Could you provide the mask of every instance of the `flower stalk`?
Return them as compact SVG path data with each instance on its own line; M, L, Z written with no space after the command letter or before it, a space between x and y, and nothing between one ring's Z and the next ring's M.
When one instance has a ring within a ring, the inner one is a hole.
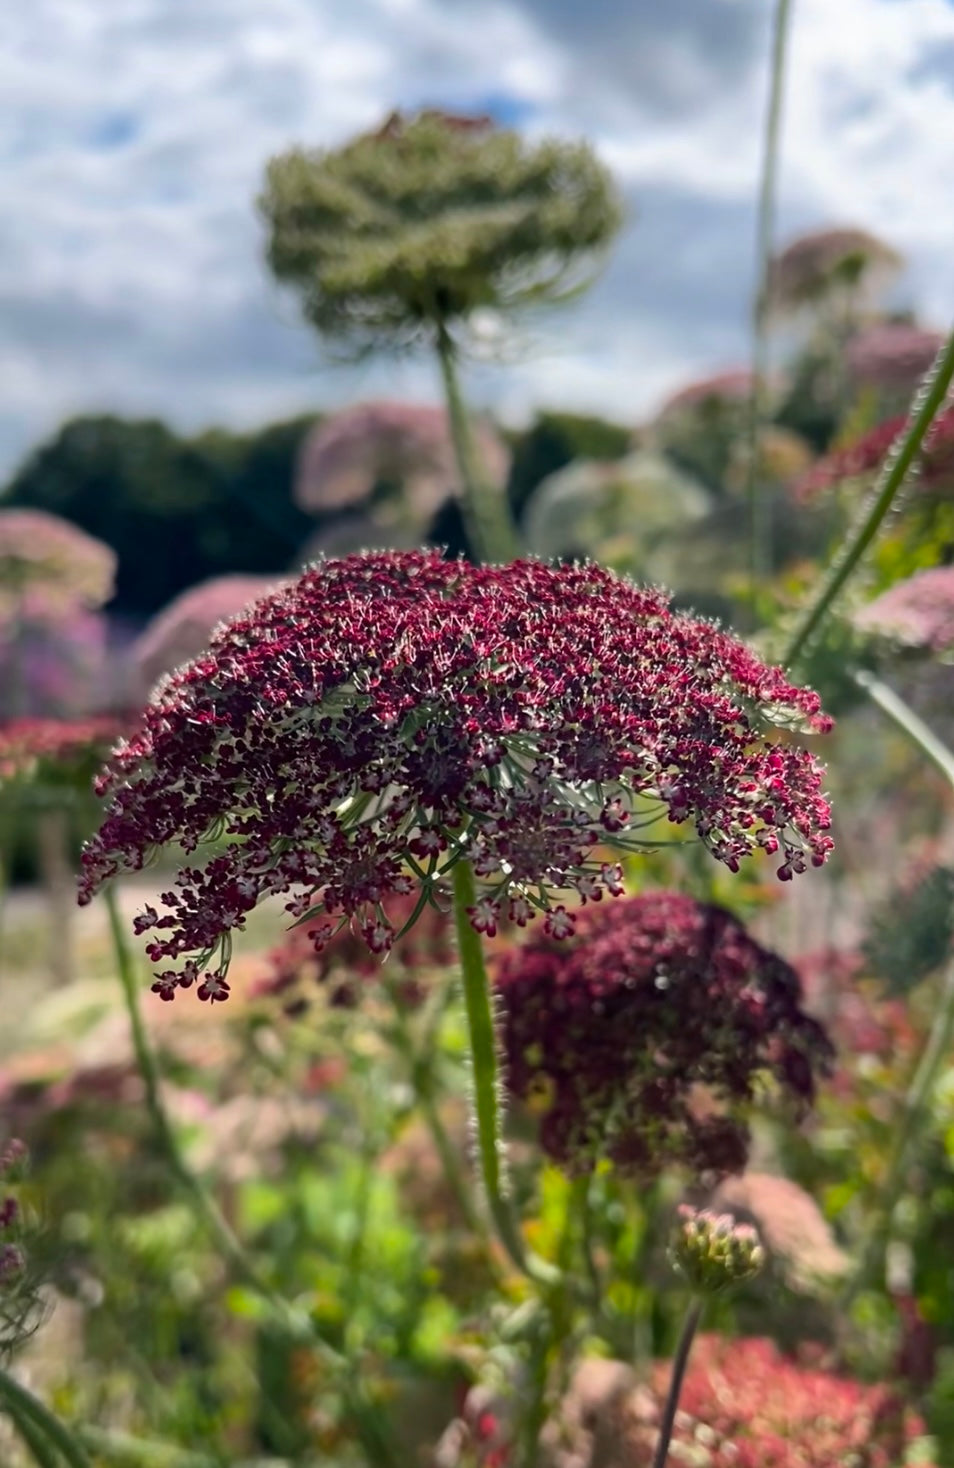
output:
M690 1302L683 1324L675 1356L673 1360L672 1371L655 1451L652 1468L664 1468L667 1461L680 1396L694 1338L701 1320L705 1301L695 1295Z
M487 1204L497 1235L511 1261L523 1273L548 1286L558 1282L561 1272L527 1252L506 1193L505 1158L502 1128L501 1090L498 1069L498 1047L481 936L473 927L469 915L478 897L471 864L462 858L453 867L454 908L461 974L471 1051L473 1099L477 1155Z
M56 1464L61 1460L70 1468L92 1468L91 1462L84 1448L71 1431L40 1399L14 1379L8 1372L0 1368L0 1406L6 1411L29 1446L41 1468L47 1468L47 1464Z
M770 570L771 526L770 506L759 482L759 451L768 363L768 279L772 252L782 109L791 0L777 0L774 14L769 99L766 117L760 185L756 242L756 284L752 312L752 377L747 409L745 440L747 448L746 481L750 529L750 568L753 590L759 579Z
M814 601L806 611L784 653L783 662L793 667L808 647L831 610L838 596L874 540L885 518L904 486L934 418L944 403L954 375L954 335L952 331L915 397L905 426L888 451L871 495L862 506L859 519L836 554Z
M452 441L460 477L463 514L473 552L481 562L498 563L512 561L519 553L519 545L507 507L504 488L489 484L477 448L460 386L454 342L445 324L441 322L437 329L436 346L450 425Z

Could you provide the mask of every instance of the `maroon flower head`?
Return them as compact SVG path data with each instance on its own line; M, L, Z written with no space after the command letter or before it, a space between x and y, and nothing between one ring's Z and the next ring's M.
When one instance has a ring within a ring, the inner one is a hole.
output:
M416 889L424 902L459 860L468 858L482 887L473 926L492 935L503 913L520 925L540 909L551 932L570 932L574 921L556 894L591 900L620 889L620 870L599 849L638 850L648 816L692 823L712 854L732 868L757 848L781 857L780 878L824 862L832 845L819 765L808 751L765 737L769 723L829 728L814 692L798 689L733 637L710 624L670 611L667 599L592 565L553 567L530 561L479 569L432 554L390 552L320 563L215 634L207 654L167 680L145 711L140 731L115 752L98 786L111 799L100 832L85 847L81 902L119 871L138 870L156 848L176 841L188 854L209 837L227 838L204 867L188 865L136 928L155 931L147 951L154 962L185 960L183 970L165 969L157 982L162 993L191 985L201 971L200 998L224 998L230 935L263 896L286 893L293 918L326 914L325 931L349 922L374 952L386 952L394 938L389 901Z
M716 1174L741 1171L746 1162L748 1135L744 1114L760 1078L771 1077L801 1105L812 1100L816 1073L826 1070L833 1052L822 1028L801 1009L798 975L783 959L760 946L728 912L674 892L655 891L582 913L573 940L560 946L540 939L502 957L496 976L511 1093L542 1109L541 1142L550 1155L572 1171L586 1171L606 1157L622 1168L648 1177L673 1163Z

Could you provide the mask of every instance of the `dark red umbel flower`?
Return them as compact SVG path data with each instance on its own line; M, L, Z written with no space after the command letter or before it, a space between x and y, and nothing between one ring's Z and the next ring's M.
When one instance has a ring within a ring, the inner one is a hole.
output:
M552 567L531 561L477 568L432 554L388 552L324 562L216 633L207 654L163 683L134 737L116 751L98 787L111 798L101 830L83 852L82 903L118 871L139 869L156 848L175 841L188 853L209 837L229 838L203 868L186 866L162 899L166 914L147 909L136 928L158 930L147 950L153 961L185 959L185 969L160 973L159 991L191 986L203 969L199 997L225 997L230 934L264 895L289 893L293 917L329 915L328 932L348 921L374 952L385 952L395 938L388 901L417 890L423 903L460 859L470 860L483 892L471 914L476 929L492 934L502 915L521 925L540 909L550 933L572 932L572 918L554 898L564 892L589 900L620 889L620 869L599 854L604 847L638 851L647 818L691 822L713 855L733 869L757 848L781 856L780 879L824 862L832 845L819 765L809 752L765 737L769 724L828 729L816 694L793 686L729 633L671 609L663 593L643 590L595 565Z
M760 946L728 912L675 892L653 891L611 905L588 909L580 916L574 938L563 945L537 940L502 956L496 974L509 1088L514 1095L543 1109L540 1141L549 1155L572 1172L587 1171L606 1157L622 1169L650 1177L671 1163L718 1174L740 1171L746 1163L748 1139L745 1111L760 1079L772 1077L801 1106L813 1100L816 1074L827 1069L833 1052L822 1026L803 1011L798 976L782 958Z
M673 1440L673 1461L678 1460L680 1444L702 1468L863 1468L896 1468L906 1460L906 1450L925 1433L924 1425L896 1391L883 1384L868 1384L785 1357L770 1340L759 1338L730 1339L712 1335L697 1339L683 1386ZM671 1365L660 1362L653 1374L654 1410L649 1401L636 1403L627 1461L637 1465L649 1465L656 1437L655 1425L646 1419L656 1416L669 1384ZM931 1459L919 1457L917 1461L931 1468Z
M873 476L881 467L892 445L905 428L907 421L905 414L891 418L873 428L857 440L822 457L795 486L793 492L798 500L809 501L824 491L845 481ZM917 485L923 491L937 495L949 495L954 487L954 405L939 413L932 423L917 460L918 472Z

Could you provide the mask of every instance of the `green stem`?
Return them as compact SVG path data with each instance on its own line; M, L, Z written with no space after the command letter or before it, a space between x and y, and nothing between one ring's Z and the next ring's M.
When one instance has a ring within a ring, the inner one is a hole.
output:
M752 316L752 380L748 403L745 441L747 450L746 482L750 527L750 567L753 591L758 581L770 569L771 508L759 482L759 446L764 409L764 397L768 366L768 279L772 254L782 108L791 0L777 0L774 14L769 99L765 125L756 240L756 284Z
M90 1461L85 1451L69 1429L45 1405L40 1399L0 1368L0 1402L18 1426L22 1423L26 1424L25 1437L29 1437L32 1427L34 1440L38 1434L46 1439L57 1451L69 1468L91 1468Z
M890 1233L891 1220L904 1177L912 1147L925 1117L928 1102L935 1085L941 1064L948 1054L954 1030L954 964L953 960L948 967L930 1031L913 1077L906 1092L878 1202L875 1208L860 1263L848 1286L844 1303L849 1304L874 1275L881 1262ZM853 675L855 683L864 690L876 705L940 772L954 791L954 755L898 694L869 672L857 669Z
M249 1285L275 1308L285 1312L285 1302L279 1300L261 1276L212 1198L188 1165L162 1100L159 1068L143 1019L139 999L139 985L132 956L127 942L115 887L108 884L104 894L107 907L117 967L126 1007L137 1065L145 1087L145 1102L156 1139L173 1176L191 1199L204 1226L237 1278Z
M34 1462L41 1468L62 1468L62 1459L42 1432L31 1419L23 1416L13 1418L15 1429L28 1450Z
M903 699L873 674L865 670L857 669L852 674L853 680L867 695L871 700L926 757L954 789L954 755L909 706Z
M126 938L114 886L108 885L105 894L116 960L131 1028L135 1056L145 1087L147 1108L157 1140L171 1173L192 1201L203 1224L237 1278L254 1291L266 1307L274 1326L290 1339L309 1346L319 1354L327 1367L342 1376L344 1397L354 1415L357 1432L371 1462L391 1466L395 1460L376 1406L367 1399L362 1381L354 1375L353 1365L319 1335L308 1316L295 1310L264 1280L213 1200L186 1161L162 1102L159 1069L142 1017L135 966Z
M887 1168L872 1217L860 1263L848 1286L843 1303L846 1307L872 1279L879 1268L890 1236L892 1217L904 1180L912 1149L928 1110L928 1105L942 1064L948 1057L954 1030L954 961L947 968L934 1022L905 1096L900 1117L897 1122Z
M432 1064L428 1056L417 1054L401 1007L400 1000L393 987L388 986L395 1009L395 1036L398 1047L406 1060L419 1109L429 1130L449 1185L468 1229L479 1238L484 1239L486 1231L474 1205L472 1197L459 1165L458 1156L442 1120L434 1091L434 1080Z
M894 501L903 487L933 419L944 402L954 375L954 332L952 332L914 398L905 429L896 438L884 461L872 494L863 504L857 525L850 530L822 583L818 596L805 614L781 660L788 666L795 664L818 630L845 584L875 538Z
M691 1302L687 1312L673 1362L672 1373L653 1461L652 1468L665 1468L683 1382L694 1337L700 1321L705 1302L695 1297Z
M459 383L454 343L445 325L440 321L437 328L436 348L440 366L455 456L461 480L463 514L473 554L482 562L503 563L513 560L519 553L519 546L507 506L504 488L490 485L483 469Z
M524 1273L549 1286L558 1282L560 1271L528 1254L506 1197L503 1161L502 1114L497 1057L497 1043L481 937L471 924L467 911L476 905L477 895L472 868L463 858L455 864L452 871L456 931L471 1049L473 1096L477 1138L477 1153L488 1207L499 1238L512 1262Z

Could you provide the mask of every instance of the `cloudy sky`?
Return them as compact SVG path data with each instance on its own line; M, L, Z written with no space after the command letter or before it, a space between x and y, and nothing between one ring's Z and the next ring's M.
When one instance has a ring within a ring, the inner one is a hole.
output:
M769 0L319 0L33 0L6 8L0 69L5 125L0 134L0 477L66 416L90 410L164 416L185 430L219 422L249 426L305 409L381 393L427 400L436 390L428 362L383 363L347 373L331 365L262 268L262 235L252 205L266 158L296 141L330 146L377 122L394 105L487 110L533 134L587 135L614 170L629 202L629 218L608 272L586 301L533 330L520 361L471 374L471 396L517 422L535 403L593 409L634 422L683 379L745 361L760 129L766 86ZM855 223L886 237L909 258L901 295L934 325L954 319L954 4L949 0L795 0L778 225L783 236L823 223Z

